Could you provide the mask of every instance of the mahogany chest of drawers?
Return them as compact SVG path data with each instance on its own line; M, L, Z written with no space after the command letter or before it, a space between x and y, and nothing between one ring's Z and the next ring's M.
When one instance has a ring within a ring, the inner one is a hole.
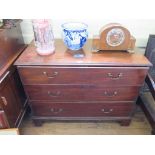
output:
M140 89L143 84L149 68L152 64L143 55L137 53L133 54L119 51L115 52L109 51L94 53L91 52L91 40L88 41L83 50L75 52L72 52L66 49L61 40L56 40L56 49L55 54L48 56L40 56L35 52L35 48L32 42L15 63L18 69L19 74L29 100L29 104L32 110L32 118L36 126L37 125L41 125L43 121L48 120L114 120L119 122L123 125L129 125L130 122L135 109L135 105Z

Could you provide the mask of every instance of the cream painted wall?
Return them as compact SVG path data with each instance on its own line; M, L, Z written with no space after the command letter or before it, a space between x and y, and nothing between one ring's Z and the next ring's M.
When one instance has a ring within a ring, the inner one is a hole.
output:
M147 41L149 34L155 34L155 20L135 20L118 20L112 19L114 20L96 19L98 20L86 20L82 21L76 20L51 20L51 24L53 29L54 37L57 38L61 38L61 24L63 24L65 22L75 21L84 22L87 24L88 24L89 38L92 38L94 34L95 35L99 33L99 29L103 26L108 23L115 22L120 23L129 29L131 33L136 39L136 46L140 47L146 46ZM22 32L26 43L30 43L33 38L33 31L31 21L32 20L24 19L21 25L22 29Z

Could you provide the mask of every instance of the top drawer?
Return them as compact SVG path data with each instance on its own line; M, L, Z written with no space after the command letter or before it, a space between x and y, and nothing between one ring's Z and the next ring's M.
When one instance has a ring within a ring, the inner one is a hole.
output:
M90 84L97 84L105 86L114 85L119 85L132 86L130 85L138 86L142 85L146 76L148 69L147 67L100 67L38 67L40 66L34 67L29 66L21 67L19 65L18 69L20 76L22 80L23 84L27 85L36 84Z

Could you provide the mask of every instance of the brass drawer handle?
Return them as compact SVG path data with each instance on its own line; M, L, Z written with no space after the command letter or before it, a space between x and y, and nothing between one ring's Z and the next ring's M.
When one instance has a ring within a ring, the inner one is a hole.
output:
M113 109L105 110L106 109L101 109L102 112L106 114L113 112Z
M105 96L112 97L116 96L118 93L117 91L111 92L113 93L109 93L106 91L104 92Z
M58 109L51 108L51 110L50 111L55 114L57 114L63 112L63 109L62 108Z
M7 102L6 98L1 96L1 98L3 102L3 103L6 107L8 103Z
M120 73L116 76L115 77L112 73L108 73L108 77L109 77L114 80L116 80L120 79L123 75L123 73Z
M57 93L53 93L49 91L47 92L50 97L56 97L60 96L61 92L59 91L55 92Z
M58 74L58 72L54 72L52 76L49 76L47 72L43 72L44 75L49 78L55 78Z

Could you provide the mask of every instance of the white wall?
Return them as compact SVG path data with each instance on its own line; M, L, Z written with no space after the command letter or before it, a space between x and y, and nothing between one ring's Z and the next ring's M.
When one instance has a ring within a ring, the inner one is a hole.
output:
M102 19L104 20L98 19L94 20L87 19L83 21L77 20L73 19L75 20L51 20L51 24L53 29L53 31L55 38L61 38L61 24L65 23L66 22L74 21L85 22L87 25L88 23L89 38L90 38L94 37L92 36L98 34L101 27L108 23L115 22L120 23L129 29L131 33L136 39L136 46L146 46L147 41L149 34L155 34L155 20L150 19L146 20L135 20L137 19L131 20L119 20L111 19L113 20ZM28 43L33 39L33 31L32 27L31 20L27 19L24 19L21 25L24 38L25 38L25 42Z

